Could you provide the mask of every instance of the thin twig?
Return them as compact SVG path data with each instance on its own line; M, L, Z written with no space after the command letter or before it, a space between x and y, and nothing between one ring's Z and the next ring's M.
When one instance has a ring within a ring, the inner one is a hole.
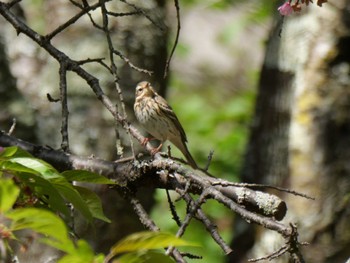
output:
M185 189L178 184L175 189L182 197L186 202L188 206L188 211L184 220L180 228L177 233L177 236L180 237L185 231L191 220L193 216L198 220L201 221L211 235L213 239L222 249L226 254L231 254L232 250L226 243L222 238L218 232L216 227L205 214L200 207L207 199L208 193L206 189L203 190L199 198L195 201L188 192L188 187L187 189L188 184L186 182Z
M84 7L84 6L77 2L73 0L69 0L69 2L70 2L75 6L81 9L85 8Z
M169 59L168 57L165 67L164 74L164 79L166 78L168 73L169 67L171 60L176 48L178 43L181 26L180 15L180 9L179 2L178 0L174 0L176 9L177 21L177 30L174 44L170 53Z
M108 72L112 74L112 71L110 67L103 61L106 58L98 58L92 59L88 58L88 59L77 61L79 65L83 65L88 63L92 63L94 62L98 63L108 70Z
M16 125L16 118L13 118L11 127L10 128L7 134L10 135L12 135L13 131L14 132Z
M170 196L169 191L170 190L166 189L167 200L169 205L170 210L172 215L172 217L178 226L182 226L180 225L182 224L180 219L176 212L176 210L175 206L172 201Z
M141 8L140 8L133 4L128 2L125 0L119 0L122 2L130 6L135 10L140 13L145 17L154 25L162 31L165 31L165 28L155 21Z
M281 255L285 254L288 250L288 246L286 245L283 246L277 250L268 255L257 258L252 259L248 259L249 262L256 262L264 260L271 260L281 256Z
M214 150L210 150L208 157L208 160L206 165L204 169L204 171L208 171L210 165L214 154Z
M142 224L152 231L157 232L160 230L149 216L146 211L141 204L138 199L129 195L125 197L128 199L134 210L138 216ZM179 251L176 249L174 249L171 254L172 257L178 262L182 263L186 263Z
M14 0L8 3L7 4L9 8L13 7L13 6L22 1L23 0Z
M60 99L56 99L52 97L50 93L47 93L46 95L49 102L54 102L55 103L60 101Z
M167 147L167 155L170 157L168 158L172 158L171 150L171 146L169 144Z
M100 5L100 3L93 4L95 5L85 7L77 14L58 27L50 33L46 35L47 39L51 39L61 32L63 31L71 25L73 24L79 19L90 11L97 9Z
M101 2L101 13L103 21L103 30L105 34L108 45L110 62L111 64L110 69L111 67L111 73L113 74L114 78L115 88L118 94L122 110L122 114L123 118L127 119L127 114L125 105L124 98L122 91L119 85L119 79L117 71L117 67L115 62L114 59L114 51L113 53L114 48L109 28L109 23L108 12L105 4ZM116 135L117 141L116 146L120 147L117 149L118 153L122 153L123 151L122 146L120 142L119 130L117 128L116 130ZM127 134L128 134L130 146L132 153L133 156L135 157L134 143L131 136L129 129L126 129ZM116 107L117 109L118 111L118 107Z
M124 119L127 119L127 113L125 105L124 98L123 94L118 82L116 79L115 86L115 87L117 91L120 101L122 108L122 115ZM129 139L130 147L133 158L136 159L136 155L134 146L134 142L132 138L130 130L130 126L128 124L126 127L126 131Z
M141 14L141 11L128 12L120 13L119 13L108 11L107 14L112 16L119 17L128 16L137 15Z
M63 63L60 64L59 73L59 78L60 98L62 110L61 109L62 115L62 119L61 130L62 138L61 147L63 151L68 152L69 152L69 144L68 123L68 117L69 113L68 106L67 82L66 75L67 71L66 67L67 66Z
M139 200L134 197L126 196L132 206L140 221L143 225L152 231L157 232L159 232L160 229L159 228L149 216L145 209L143 207Z
M226 243L220 235L218 231L217 232L217 228L205 214L201 208L199 206L205 202L208 195L208 193L205 189L202 194L198 200L198 205L197 203L198 208L194 207L194 208L197 213L195 214L195 218L203 223L207 230L210 234L215 242L219 245L226 255L231 254L232 250ZM188 194L184 194L186 195L184 197L187 202L192 201L193 203L193 201L192 197Z
M184 234L186 229L189 225L191 220L194 216L200 206L205 200L206 194L203 192L202 194L196 202L193 202L192 198L187 198L187 200L185 199L187 203L188 210L185 218L183 222L177 222L178 226L180 226L176 234L176 237L180 237ZM169 247L166 252L166 254L170 254L174 248L175 247ZM181 192L181 190L177 188L177 192ZM184 195L184 193L180 193L183 195Z
M130 59L125 56L119 51L114 49L113 52L115 54L118 56L127 64L133 69L142 73L145 73L149 75L150 77L153 73L153 71L148 70L135 66L130 60Z

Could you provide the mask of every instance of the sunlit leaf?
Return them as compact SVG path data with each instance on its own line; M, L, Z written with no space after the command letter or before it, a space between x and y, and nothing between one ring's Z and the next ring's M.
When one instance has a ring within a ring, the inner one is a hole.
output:
M11 231L16 231L26 229L30 229L34 231L44 235L46 239L52 239L62 246L63 244L66 252L67 251L71 252L74 251L74 245L68 237L68 232L65 225L61 219L53 213L43 209L33 208L23 208L19 209L16 209L6 213L6 217L12 220L10 227Z
M82 240L78 240L75 251L71 253L66 255L59 260L58 263L102 263L104 260L104 255L100 254L96 256L94 252L91 248L87 243L86 241Z
M90 183L99 184L114 184L116 183L112 181L105 177L95 173L87 171L81 170L68 170L70 171L65 171L61 174L69 181L74 181Z
M15 163L18 163L24 166L34 170L41 174L42 176L47 177L57 176L59 174L56 169L51 166L51 165L47 163L42 160L34 158L24 157L19 157L17 158L12 158L11 161Z
M6 147L2 149L4 150L0 152L0 158L17 157L34 157L31 154L24 150L16 146L9 146L11 147Z
M18 147L12 146L13 147L9 147L3 148L3 149L0 153L0 157L10 157L14 155L17 151Z
M171 234L160 232L151 232L145 231L147 232L141 232L132 234L120 241L114 246L113 246L111 250L111 254L115 255L128 252L132 252L140 250L157 249L172 246L195 246L195 244L181 239Z
M18 187L17 187L11 179L1 179L0 182L0 213L3 213L11 209L16 200L18 196L20 191Z
M148 250L149 251L142 251L134 253L128 253L120 257L116 260L113 261L113 263L172 263L175 261L168 256L164 254L164 252Z
M14 162L13 162L10 160L0 160L0 170L5 170L13 174L16 172L22 172L34 174L37 174L38 172L34 170L29 167L24 166L21 164Z
M83 187L75 186L75 188L80 194L86 203L93 217L104 221L108 223L112 222L104 215L101 201L99 197L92 191L88 189Z

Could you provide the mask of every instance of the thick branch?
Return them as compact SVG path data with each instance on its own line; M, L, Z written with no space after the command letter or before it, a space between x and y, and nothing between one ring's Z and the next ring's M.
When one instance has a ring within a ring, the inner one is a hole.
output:
M272 216L269 211L276 211L281 214L280 207L286 207L283 201L277 197L269 194L247 188L232 186L223 187L215 185L218 179L210 176L201 171L188 168L170 159L166 159L157 154L158 158L152 161L137 164L130 160L126 161L120 160L116 162L111 162L95 158L82 157L66 153L50 148L32 144L8 135L0 131L0 145L5 147L8 146L18 146L33 154L36 157L45 160L61 171L65 170L80 169L91 171L98 173L115 180L119 185L124 186L129 185L135 188L143 186L154 187L166 189L175 189L180 183L184 189L188 181L185 179L190 179L191 185L187 191L196 194L201 194L208 186L216 191L210 193L212 198L215 197L215 193L220 193L230 200L234 200L238 207L250 210L254 212L258 211L265 216ZM169 169L169 171L177 171L175 175L170 176L165 173L159 173L164 169ZM265 201L260 203L252 198L258 196L265 196L260 198ZM259 204L261 209L257 209Z
M153 161L144 161L140 163L132 160L121 160L114 162L93 158L80 157L47 147L39 146L29 143L6 134L0 131L0 145L5 147L8 146L18 146L31 153L36 157L45 160L61 171L75 169L81 169L96 172L110 178L115 180L120 187L127 186L136 189L144 186L171 189L175 190L180 186L189 193L201 194L205 191L207 196L214 199L228 207L231 210L237 213L249 222L253 222L279 233L287 240L294 240L293 243L297 245L297 232L291 227L280 223L268 217L249 210L249 206L256 207L256 203L243 206L236 200L237 196L241 196L240 192L243 191L243 187L227 186L227 189L217 186L217 179L209 176L200 171L187 168L180 163L170 159L165 159L158 154ZM247 193L253 194L254 190L246 189ZM165 170L169 171L169 173L160 172ZM268 198L273 196L265 193ZM190 187L188 187L188 182L191 182ZM204 218L198 218L202 221Z

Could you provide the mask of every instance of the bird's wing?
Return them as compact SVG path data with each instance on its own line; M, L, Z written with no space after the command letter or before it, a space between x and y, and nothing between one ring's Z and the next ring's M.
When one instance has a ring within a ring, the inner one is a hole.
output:
M159 106L160 110L170 118L173 122L175 126L179 131L182 139L185 142L187 142L187 138L184 130L178 119L170 105L167 102L164 98L157 94L156 95L154 98L154 99L157 103Z

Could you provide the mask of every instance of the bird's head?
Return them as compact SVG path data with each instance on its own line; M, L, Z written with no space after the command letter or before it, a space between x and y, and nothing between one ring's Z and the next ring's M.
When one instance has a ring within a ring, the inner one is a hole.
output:
M153 97L156 93L149 82L145 81L138 83L136 87L136 91L135 96L136 94L136 100L139 99L146 97Z

